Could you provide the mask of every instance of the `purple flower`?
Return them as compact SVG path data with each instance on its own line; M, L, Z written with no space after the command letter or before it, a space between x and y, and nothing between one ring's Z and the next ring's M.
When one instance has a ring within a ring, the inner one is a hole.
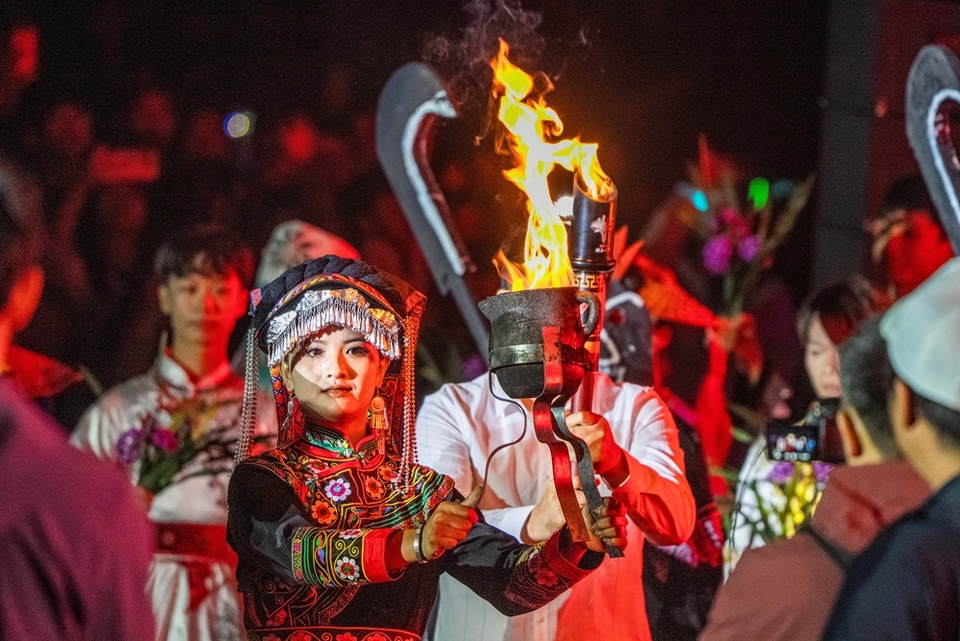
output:
M768 476L768 480L774 483L785 483L794 475L794 464L790 462L776 462Z
M133 428L121 434L116 447L117 459L120 463L127 464L132 463L138 459L140 455L139 448L143 440L144 433L141 429Z
M817 483L822 484L826 482L830 473L834 467L832 464L819 461L815 461L812 463Z
M707 241L703 249L703 257L704 265L709 272L715 275L722 275L727 271L732 253L732 246L729 238L724 235L716 236Z
M150 438L150 443L154 446L166 452L171 452L177 449L179 445L177 437L175 433L165 428L155 428L152 432Z
M752 261L756 256L759 251L761 242L759 236L754 234L746 237L738 244L738 254L741 259L746 262Z

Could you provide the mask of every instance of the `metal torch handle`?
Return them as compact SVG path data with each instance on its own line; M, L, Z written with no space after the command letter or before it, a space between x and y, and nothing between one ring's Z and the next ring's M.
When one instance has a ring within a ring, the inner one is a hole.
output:
M592 462L587 445L583 440L573 434L566 426L563 403L552 408L554 427L559 433L559 437L572 445L575 453L577 470L582 490L587 501L588 508L596 520L600 510L603 506L603 499L600 494L596 481ZM622 558L624 554L621 548L604 543L608 555L612 558Z

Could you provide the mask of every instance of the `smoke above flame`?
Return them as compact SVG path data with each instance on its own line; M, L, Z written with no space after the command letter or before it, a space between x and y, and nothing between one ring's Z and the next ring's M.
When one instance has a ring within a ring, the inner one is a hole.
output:
M548 177L557 165L574 173L584 191L595 200L607 200L615 190L612 182L603 172L597 159L597 145L581 143L578 138L558 139L563 131L563 125L556 111L546 105L543 95L553 88L548 86L545 91L536 91L533 77L512 63L508 57L510 46L501 38L498 55L491 62L494 75L492 88L493 100L499 100L497 116L504 129L503 143L506 151L514 160L514 167L504 171L505 177L520 188L527 197L526 206L529 215L524 248L524 261L522 265L511 262L501 250L493 260L502 279L510 285L511 291L529 289L570 286L575 282L567 250L567 230L563 219L571 215L572 199L566 197L554 202L548 183Z

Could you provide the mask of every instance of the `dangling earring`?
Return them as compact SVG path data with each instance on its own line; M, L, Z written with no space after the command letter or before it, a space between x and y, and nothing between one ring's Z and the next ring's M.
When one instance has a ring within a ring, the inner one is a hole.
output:
M377 439L378 455L385 455L386 446L386 442L389 430L389 423L387 415L385 401L381 396L377 395L371 400L369 414L369 425Z
M280 428L281 432L287 432L292 427L294 420L294 416L297 410L296 403L296 397L293 391L291 389L288 393L288 399L286 409L286 415Z

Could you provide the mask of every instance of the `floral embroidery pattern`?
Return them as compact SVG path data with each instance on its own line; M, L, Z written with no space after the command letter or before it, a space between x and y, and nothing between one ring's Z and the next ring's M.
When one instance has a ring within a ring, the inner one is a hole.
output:
M329 626L332 618L352 601L359 588L369 582L368 567L378 569L382 553L384 529L393 529L408 521L420 523L452 489L453 481L425 468L412 469L412 484L420 488L419 493L404 492L386 479L397 478L398 461L389 457L371 457L368 464L356 459L347 462L338 454L304 441L247 460L242 465L253 465L269 471L295 490L312 525L295 529L293 535L291 561L294 583L282 584L269 572L254 580L280 590L262 598L252 597L246 605L256 614L249 618L267 625L250 636L262 640L265 635L272 634L286 641L295 633L313 633L310 641L322 641L311 628L315 626ZM403 641L416 638L401 630L342 628L338 630L324 630L326 641L336 641L336 634L350 633L360 641ZM300 595L307 595L316 606L308 609L298 608ZM286 615L286 621L280 624L275 616L279 611ZM370 535L377 539L376 545L367 551ZM376 441L360 447L376 450ZM276 601L279 594L289 595L290 600ZM273 628L287 626L283 633ZM379 489L379 498L373 497Z
M349 557L345 557L338 560L336 564L336 572L339 577L347 581L356 581L359 577L359 567L355 559Z
M372 476L366 476L364 480L364 490L367 495L368 496L373 499L378 499L382 497L384 493L384 486L378 479Z
M267 621L268 625L277 626L282 626L285 622L287 618L287 610L278 610Z
M386 482L391 483L395 482L398 478L398 474L397 470L390 466L384 463L378 470L378 474L381 479Z
M341 502L347 499L351 493L351 485L349 481L346 481L340 478L336 478L327 483L324 491L328 498L335 502Z
M250 632L249 637L251 641L255 639L259 641L417 641L418 637L410 636L410 633L402 630L384 629L356 628L352 627L346 629L342 628L333 630L314 631L309 628L289 631L285 634L278 635L273 633L261 636L255 632Z
M538 607L572 585L574 581L558 574L549 567L543 553L544 542L526 549L517 560L517 566L506 589L504 594L507 599L532 609Z
M558 577L556 573L547 567L538 567L535 573L536 582L540 585L547 587L552 587L556 585L558 581Z
M328 501L318 500L313 505L311 509L311 515L319 525L328 525L334 522L337 517L337 513L333 506Z

